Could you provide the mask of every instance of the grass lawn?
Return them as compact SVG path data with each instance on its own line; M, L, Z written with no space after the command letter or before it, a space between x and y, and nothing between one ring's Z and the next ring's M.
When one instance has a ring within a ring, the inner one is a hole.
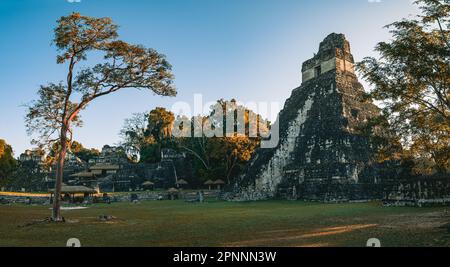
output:
M28 224L48 217L50 213L50 206L26 206L22 205L0 206L0 246L65 246L67 239L74 237L80 239L83 246L228 246L282 246L364 246L369 238L379 238L384 246L450 246L450 235L449 230L450 214L445 207L435 208L418 208L382 207L380 203L336 204L328 204L282 201L275 201L244 203L232 203L216 201L200 204L192 204L181 201L150 201L136 204L128 203L116 203L109 205L95 205L83 210L62 211L68 223L60 224L40 223L24 226ZM101 222L97 217L101 215L111 215L117 218L107 222Z

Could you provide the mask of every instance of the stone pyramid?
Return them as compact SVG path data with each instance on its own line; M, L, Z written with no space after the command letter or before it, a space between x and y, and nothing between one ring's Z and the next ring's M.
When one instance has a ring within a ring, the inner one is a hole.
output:
M367 199L378 198L376 171L370 162L372 153L366 138L358 134L357 127L370 118L379 114L379 109L372 103L364 99L364 89L355 74L355 62L350 49L350 45L343 34L332 33L320 45L319 52L312 58L303 63L302 72L302 85L294 89L279 117L280 141L276 148L259 150L249 164L245 174L239 178L231 198L238 200L257 200L274 198L305 199L325 201Z

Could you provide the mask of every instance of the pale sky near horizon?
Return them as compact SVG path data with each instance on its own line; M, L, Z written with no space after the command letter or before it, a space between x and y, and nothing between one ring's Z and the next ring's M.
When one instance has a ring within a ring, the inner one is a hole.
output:
M147 111L159 106L170 108L175 102L184 101L193 104L194 94L202 94L204 102L234 98L243 102L279 102L281 108L293 89L301 84L300 70L302 62L312 57L317 52L319 44L330 32L345 33L351 43L355 61L374 54L373 49L377 42L387 40L390 35L383 26L417 12L411 0L384 0L379 2L372 0L214 0L84 0L76 4L66 0L1 0L0 5L0 118L0 137L12 145L16 156L31 146L24 125L25 109L23 105L35 99L39 85L64 80L66 66L56 64L56 48L50 44L58 17L77 11L84 15L100 17L110 16L119 26L120 39L153 48L166 55L173 68L178 95L174 98L164 98L145 91L129 90L103 98L82 112L84 127L75 130L75 138L86 147L100 148L105 144L116 144L119 140L118 134L125 118L130 117L133 113Z

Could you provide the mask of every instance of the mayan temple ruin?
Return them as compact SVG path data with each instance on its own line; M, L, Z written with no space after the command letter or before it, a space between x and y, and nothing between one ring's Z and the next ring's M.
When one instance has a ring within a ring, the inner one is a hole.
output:
M277 197L292 199L305 199L327 201L368 199L380 197L375 185L378 183L375 168L370 165L371 151L366 138L357 134L357 127L369 118L377 115L379 111L377 107L363 98L364 89L355 74L354 61L349 44L344 35L332 33L320 45L318 53L302 64L302 85L294 89L279 117L280 133L280 142L275 149L260 149L249 164L246 174L240 178L231 197L235 200L259 200Z

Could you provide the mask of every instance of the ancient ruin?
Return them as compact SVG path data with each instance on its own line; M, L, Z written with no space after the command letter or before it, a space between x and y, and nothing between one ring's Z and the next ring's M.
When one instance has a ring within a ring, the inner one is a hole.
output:
M302 72L302 85L294 89L279 117L280 133L280 142L275 149L262 149L257 152L244 175L239 179L230 198L236 200L258 200L276 197L292 199L305 199L326 201L380 198L382 193L376 189L378 182L376 173L371 164L371 149L366 138L358 134L357 127L370 118L377 115L379 110L374 104L364 99L364 89L355 74L354 61L349 44L344 35L332 33L320 45L319 52L312 58L303 63Z

